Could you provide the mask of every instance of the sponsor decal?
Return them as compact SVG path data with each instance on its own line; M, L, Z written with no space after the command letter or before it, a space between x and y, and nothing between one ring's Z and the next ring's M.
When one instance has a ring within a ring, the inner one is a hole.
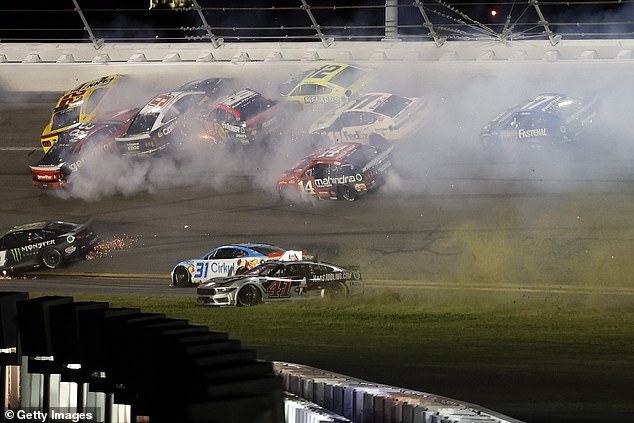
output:
M66 241L70 244L72 244L74 242L75 238L73 235L68 235L66 239Z
M339 97L335 96L304 96L304 99L305 103L335 103L339 102Z
M329 176L326 178L318 179L320 178L315 178L314 183L315 181L315 186L320 187L325 187L335 185L347 184L352 183L360 182L364 179L361 174L357 173L356 175L351 175L347 176L345 175L338 177L333 177Z
M315 277L315 279L325 281L334 281L341 280L356 279L360 279L360 275L359 272L353 272L344 271L346 272L329 273Z
M54 245L55 245L55 240L47 240L49 241L44 241L33 244L32 244L25 246L19 248L22 253L27 253L35 251L47 246Z
M73 245L68 247L64 250L67 255L69 255L71 254L77 250L77 247Z
M221 125L222 128L227 131L240 134L244 134L246 132L246 128L243 126L233 125L229 123L225 122L224 121Z
M6 254L7 254L7 250L4 250L0 251L0 267L5 265L7 261Z
M235 263L215 262L208 262L200 261L195 264L195 271L192 278L199 279L206 279L210 273L216 275L233 275L235 270Z
M21 254L20 248L14 248L10 250L14 262L20 262L22 259L22 252Z
M175 128L176 127L176 123L174 122L172 123L158 132L158 138L169 135Z
M545 128L540 128L536 129L530 129L526 130L521 128L518 132L518 136L520 139L525 138L530 138L543 136L547 136L547 129Z
M49 181L54 179L54 177L53 175L43 174L36 174L36 178L39 180Z
M76 92L89 89L107 85L111 83L114 79L114 77L105 77L98 80L85 83L70 92Z
M140 150L140 144L138 143L129 143L127 146L127 150L130 151L135 151Z

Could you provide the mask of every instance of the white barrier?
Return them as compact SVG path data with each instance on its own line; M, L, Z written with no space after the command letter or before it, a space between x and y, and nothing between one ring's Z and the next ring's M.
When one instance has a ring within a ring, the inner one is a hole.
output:
M425 423L443 422L480 423L485 422L508 423L520 423L517 420L477 405L431 394L374 383L299 364L274 362L275 371L283 378L285 390L345 418L356 423L371 421L380 422ZM310 411L311 407L307 405L306 409Z
M432 42L340 42L326 49L319 43L241 43L225 44L217 50L205 43L154 44L148 43L130 43L108 44L97 50L89 43L44 44L0 43L0 84L5 91L63 91L83 81L114 73L122 73L140 77L149 82L159 79L169 85L174 82L165 79L181 77L176 83L186 78L194 79L209 74L212 67L215 75L235 75L236 71L249 73L256 65L267 61L267 66L294 66L304 68L312 66L312 61L371 62L375 63L413 61L426 63L443 62L450 65L455 62L461 65L482 64L565 62L612 62L633 61L634 40L565 40L554 47L546 40L525 40L505 44L474 41L451 41L439 48Z

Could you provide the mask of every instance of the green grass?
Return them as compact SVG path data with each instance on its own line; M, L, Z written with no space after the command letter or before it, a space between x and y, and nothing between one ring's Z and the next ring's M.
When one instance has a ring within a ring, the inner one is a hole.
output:
M213 308L196 306L193 297L123 297L75 296L75 300L108 301L112 307L139 307L144 311L187 319L190 323L208 325L211 330L229 333L230 337L241 340L243 348L255 349L259 358L300 363L375 382L428 392L478 404L525 421L595 421L606 417L610 422L631 421L634 411L632 396L634 383L634 305L611 306L593 301L566 304L546 298L529 301L502 301L489 303L433 299L421 296L405 297L403 293L384 291L347 301L339 300L267 304L251 308Z

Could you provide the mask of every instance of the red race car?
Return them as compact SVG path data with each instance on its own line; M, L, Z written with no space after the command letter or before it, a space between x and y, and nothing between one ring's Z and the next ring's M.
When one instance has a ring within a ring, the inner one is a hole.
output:
M101 120L83 123L69 132L67 137L62 138L52 146L39 162L34 166L30 166L33 184L39 187L45 189L58 187L66 183L70 174L78 172L87 159L88 155L95 154L106 151L115 151L115 138L125 132L139 109L128 109L105 116Z
M304 158L293 168L287 171L278 179L276 189L282 199L292 199L296 197L307 199L313 198L320 199L340 199L348 201L354 201L361 195L377 188L383 184L391 167L391 157L392 147L385 150L379 150L373 146L357 143L341 143L326 149L321 149Z

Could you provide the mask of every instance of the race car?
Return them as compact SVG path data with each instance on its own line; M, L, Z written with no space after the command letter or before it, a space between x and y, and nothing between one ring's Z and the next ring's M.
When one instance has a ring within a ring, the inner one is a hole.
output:
M42 267L55 269L72 260L83 258L86 254L94 248L98 241L97 237L90 223L78 224L59 221L47 221L27 224L13 227L0 238L0 272L4 275L11 274L21 270L38 268Z
M485 147L497 147L507 145L515 145L524 146L541 150L559 146L573 141L579 138L586 129L591 126L596 114L597 98L583 99L576 98L561 94L548 94L541 94L534 98L505 110L481 130L481 141Z
M140 109L125 132L115 138L118 150L123 155L128 156L143 157L159 154L167 149L174 140L184 135L183 130L184 126L178 126L182 118L188 112L196 113L209 101L219 95L227 80L219 78L211 78L206 80L189 82L173 91L156 96Z
M41 136L41 144L45 153L68 132L82 124L93 120L112 104L109 100L116 88L121 83L125 76L119 74L115 74L86 82L66 92L57 102L53 110L51 119L44 129Z
M357 94L370 80L369 73L365 70L352 65L340 63L330 63L322 66L305 75L303 79L296 84L289 92L284 95L289 101L302 105L329 104L337 105L345 103L352 96ZM286 82L282 87L289 86Z
M362 195L380 187L384 183L391 166L391 154L393 147L384 150L380 150L372 146L358 143L339 143L329 148L318 150L303 159L293 168L284 172L277 182L276 189L282 200L305 199L339 199L349 201L354 201Z
M247 88L236 92L223 99L207 112L202 113L201 120L206 132L213 143L220 144L248 145L258 142L265 142L268 137L278 131L281 124L280 113L283 106L277 101L269 98L254 90Z
M308 129L315 144L321 144L325 141L331 144L338 142L353 142L366 143L383 148L396 141L401 141L409 137L429 122L429 107L426 100L422 98L408 98L388 93L375 92L363 95L357 99L327 113Z
M252 306L265 302L271 302L283 300L320 298L327 297L345 297L351 295L358 295L363 293L363 284L360 272L348 270L334 265L321 262L307 261L284 262L280 261L268 261L240 275L214 279L197 287L198 304L203 305L226 306Z
M115 151L114 138L125 131L139 109L129 109L110 114L92 122L82 123L53 145L39 162L34 166L30 166L33 185L43 189L57 188L67 183L71 173L78 173L91 155L102 152Z
M192 286L206 281L212 278L240 274L268 260L301 260L304 252L295 250L287 250L270 244L260 243L247 243L222 246L215 248L198 259L190 259L179 262L171 271L171 286Z

